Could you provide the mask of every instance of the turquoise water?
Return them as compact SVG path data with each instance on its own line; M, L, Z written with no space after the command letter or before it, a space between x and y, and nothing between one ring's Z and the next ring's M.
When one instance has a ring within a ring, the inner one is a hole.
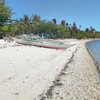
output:
M86 44L89 51L92 56L96 62L98 66L99 65L100 67L100 40L93 40L95 41L91 41Z

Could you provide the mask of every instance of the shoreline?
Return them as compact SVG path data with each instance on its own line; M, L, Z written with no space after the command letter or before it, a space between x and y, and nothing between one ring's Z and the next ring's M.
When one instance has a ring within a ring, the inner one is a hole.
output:
M100 77L100 65L98 65L98 64L92 55L87 45L87 43L92 41L96 41L97 40L92 40L87 42L86 41L85 46L89 54L93 60L97 69L97 70L99 74L99 79ZM100 39L96 39L99 40L100 40Z
M82 41L77 40L77 44L71 47L66 49L66 51L54 50L50 49L40 48L32 46L17 46L13 48L9 47L2 49L0 49L0 56L1 54L0 63L0 64L4 66L0 66L1 77L0 80L0 91L2 91L0 99L3 100L34 100L61 100L59 99L68 100L83 100L83 96L85 96L84 98L88 100L100 100L98 99L92 99L95 97L88 99L88 98L87 94L89 95L93 95L89 91L91 91L94 93L93 97L94 96L96 95L98 97L100 91L99 91L98 90L100 85L98 78L98 74L96 71L95 65L92 58L90 56L85 45L85 43L89 40L80 40ZM80 92L81 90L84 95L80 96L82 97L78 97L78 95L81 95ZM85 92L88 91L90 93L85 94ZM92 90L91 87L95 87ZM98 92L94 92L93 91L98 91ZM67 95L68 97L64 96ZM4 53L4 54L1 53L5 52ZM7 55L7 60L6 58Z
M66 65L66 69L62 71L62 74L59 78L59 74L58 77L55 81L57 82L53 83L55 84L51 86L46 92L47 93L42 94L40 99L38 100L56 100L54 99L61 100L59 99L66 100L84 100L82 99L90 100L90 97L91 99L92 100L99 100L100 99L99 94L100 96L100 80L98 79L98 75L97 71L96 74L95 78L97 78L97 83L96 83L98 87L98 93L96 92L97 95L95 97L91 97L87 96L87 94L86 94L83 96L78 96L80 97L74 96L70 96L72 97L68 98L64 95L67 93L63 92L65 89L64 85L68 84L67 83L67 81L65 83L61 80L67 80L65 78L67 78L66 73L68 71L67 67L72 67L72 65L68 65L68 62ZM86 48L86 43L89 41L85 41L85 43L83 43L85 49L83 50L87 49L86 50L87 55L89 55L89 60L92 61L91 67L92 66L94 66L95 68L94 67L95 71L96 71L95 67L96 69L96 65L94 61L94 60L90 54L87 47ZM83 46L80 46L76 48L75 52L73 52L73 54L70 60L71 60L69 64L73 63L73 60L75 60L74 56L77 55L74 53L76 53L78 49L82 47ZM92 93L89 94L88 95L92 96L90 94ZM62 91L60 91L61 88ZM68 91L67 91L65 92L70 92ZM92 89L91 91L93 91ZM58 92L59 91L61 92ZM63 95L65 96L62 96Z

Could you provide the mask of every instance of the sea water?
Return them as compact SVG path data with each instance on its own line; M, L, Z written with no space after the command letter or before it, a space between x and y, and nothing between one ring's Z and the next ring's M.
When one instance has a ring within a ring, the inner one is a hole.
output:
M86 42L87 49L88 47L89 52L95 61L99 72L100 72L100 40L93 40L95 41L91 41L87 43Z

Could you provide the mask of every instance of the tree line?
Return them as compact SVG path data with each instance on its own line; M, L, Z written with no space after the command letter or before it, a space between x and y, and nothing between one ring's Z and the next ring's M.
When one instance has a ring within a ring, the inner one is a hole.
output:
M11 11L13 10L5 4L4 0L2 1L4 2L0 2L0 38L2 38L2 36L7 36L9 35L14 36L23 34L27 34L27 35L31 34L38 35L42 35L43 33L44 37L49 38L54 38L52 39L59 38L63 39L66 38L75 38L79 39L94 38L100 38L100 32L96 31L91 25L90 28L87 28L84 30L81 29L81 25L79 26L78 27L74 21L72 24L67 23L65 20L61 20L60 24L57 23L57 19L54 18L50 21L46 20L42 20L40 16L36 15L32 15L30 18L28 15L23 15L23 17L19 19L14 20L12 19L11 18L12 14L15 14Z

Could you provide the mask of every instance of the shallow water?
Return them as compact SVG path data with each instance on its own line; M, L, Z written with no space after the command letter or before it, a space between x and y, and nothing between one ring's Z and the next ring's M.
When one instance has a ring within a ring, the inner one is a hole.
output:
M100 73L100 40L93 40L95 41L91 41L86 44L87 47L91 55L95 61L96 63L98 72Z

